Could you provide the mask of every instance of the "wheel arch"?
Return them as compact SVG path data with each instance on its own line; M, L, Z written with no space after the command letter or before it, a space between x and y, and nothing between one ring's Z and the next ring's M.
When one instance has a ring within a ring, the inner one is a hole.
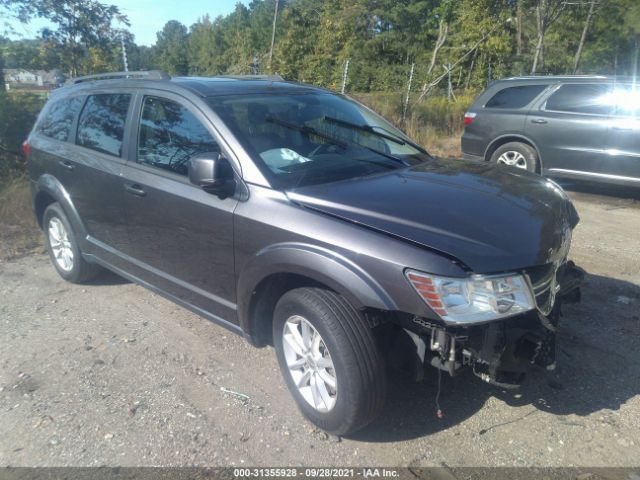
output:
M524 143L534 148L538 157L538 173L542 173L544 171L543 166L543 162L538 145L529 138L520 134L511 133L502 135L494 139L486 148L484 154L484 161L490 161L492 154L501 146L510 142L517 142Z
M87 231L83 222L74 205L68 192L60 182L53 175L45 174L40 177L37 181L34 188L34 210L38 224L43 229L43 216L44 212L49 205L56 202L60 204L81 243L86 237Z
M271 340L271 324L273 311L278 300L283 294L294 288L313 286L331 290L341 295L359 311L370 308L381 310L395 310L395 304L391 298L373 278L348 259L320 247L298 244L280 244L265 249L258 253L240 275L238 281L238 319L245 336L254 346L267 346Z

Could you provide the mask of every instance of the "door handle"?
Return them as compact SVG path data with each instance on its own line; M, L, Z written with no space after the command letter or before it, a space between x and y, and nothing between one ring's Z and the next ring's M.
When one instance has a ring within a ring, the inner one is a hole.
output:
M75 165L70 162L65 160L61 160L60 162L59 160L59 165L68 170L73 170L75 167Z
M538 124L546 124L547 122L548 121L542 118L531 119L531 123Z
M145 191L137 184L125 184L125 189L127 192L137 196L143 197L146 196L146 191Z

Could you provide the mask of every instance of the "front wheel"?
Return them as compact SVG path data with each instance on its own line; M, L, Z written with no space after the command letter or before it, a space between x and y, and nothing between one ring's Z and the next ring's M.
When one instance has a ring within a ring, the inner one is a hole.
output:
M380 412L384 403L386 391L386 368L371 329L362 315L342 297L333 292L318 288L302 288L288 291L279 301L274 312L273 331L274 344L281 370L289 388L303 414L312 422L329 433L340 435L352 433L370 423Z

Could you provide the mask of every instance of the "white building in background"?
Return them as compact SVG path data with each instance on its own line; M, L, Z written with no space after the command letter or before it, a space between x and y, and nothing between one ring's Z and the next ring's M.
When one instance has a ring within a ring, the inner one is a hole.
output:
M49 90L57 87L64 83L65 78L61 71L56 69L50 71L40 70L14 69L4 69L3 71L6 90L17 89L40 89Z

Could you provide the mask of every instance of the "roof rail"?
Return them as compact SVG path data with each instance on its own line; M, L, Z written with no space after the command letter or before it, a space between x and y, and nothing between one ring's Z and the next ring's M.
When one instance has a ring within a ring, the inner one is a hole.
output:
M268 74L266 75L216 75L216 77L221 78L225 78L241 80L256 80L279 81L284 81L283 77L277 74Z
M140 79L140 78L152 80L169 80L171 77L166 72L158 70L153 70L149 71L114 72L90 75L72 78L68 80L67 84L76 84L91 81L113 79Z
M599 75L560 75L542 74L535 75L516 76L508 77L503 80L522 80L545 79L601 79L614 78L609 76Z

